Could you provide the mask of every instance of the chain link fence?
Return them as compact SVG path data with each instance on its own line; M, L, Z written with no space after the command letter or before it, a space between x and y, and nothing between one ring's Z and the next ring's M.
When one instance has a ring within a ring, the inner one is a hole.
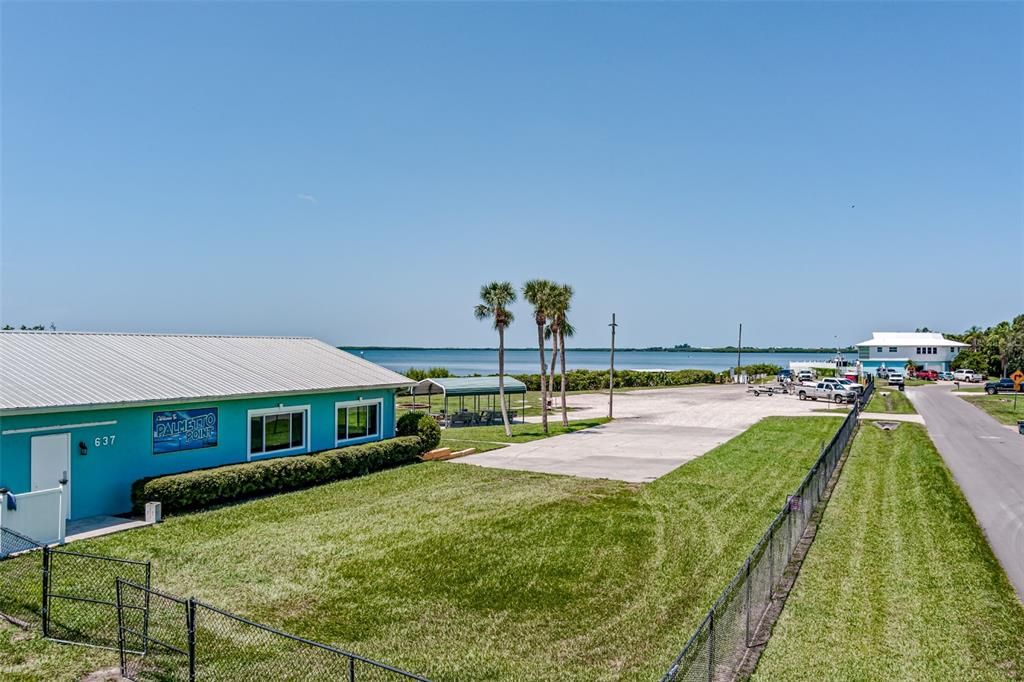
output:
M365 682L407 680L427 682L425 678L337 648L285 633L193 599L184 599L122 580L117 580L117 595L122 674L127 679L143 682L151 680L192 682L196 680L221 680L261 682L265 680L304 681L331 679Z
M851 410L835 435L771 524L662 679L666 682L686 682L734 680L749 647L755 644L753 637L770 607L775 590L779 587L784 572L856 428L858 409ZM869 382L865 392L869 398L874 383Z
M42 598L43 546L31 539L7 528L0 527L0 616L24 628L37 627L41 624Z
M118 647L116 584L117 579L131 580L149 586L151 574L151 563L75 552L47 547L43 550L42 605L42 631L44 636L56 641L114 649Z

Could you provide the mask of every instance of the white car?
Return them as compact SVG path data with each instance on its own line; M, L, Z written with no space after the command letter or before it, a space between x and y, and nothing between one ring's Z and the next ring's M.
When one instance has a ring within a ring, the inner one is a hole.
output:
M845 388L855 390L862 393L865 387L862 385L845 378L828 377L822 379L822 382L839 384Z
M802 382L807 381L814 381L815 377L813 372L808 369L803 369L798 372L798 381Z

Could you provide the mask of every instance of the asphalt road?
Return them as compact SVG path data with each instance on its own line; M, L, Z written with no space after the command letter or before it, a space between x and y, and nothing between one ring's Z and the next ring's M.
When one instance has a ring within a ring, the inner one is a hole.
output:
M919 413L924 417L929 434L964 493L989 541L1019 597L1024 603L1024 437L949 391L949 386L933 385L908 390L907 395Z

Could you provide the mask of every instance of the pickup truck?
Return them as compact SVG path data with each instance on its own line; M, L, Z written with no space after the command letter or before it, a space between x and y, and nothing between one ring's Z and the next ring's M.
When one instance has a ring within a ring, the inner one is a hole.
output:
M937 381L939 377L938 371L925 369L923 370L918 370L913 373L914 377L924 380Z
M887 378L887 381L890 386L900 387L905 385L904 377L901 372L895 371L890 371Z
M840 387L835 384L823 382L819 382L815 384L811 383L802 384L796 387L796 392L800 400L817 400L820 398L838 403L849 402L855 402L858 398L858 392L854 390Z
M1001 392L1015 392L1015 386L1013 380L1008 378L1003 378L996 381L985 383L984 388L985 392L990 395L994 395Z
M982 379L980 375L976 374L974 370L970 369L959 369L954 372L954 380L957 381L972 383L980 382Z

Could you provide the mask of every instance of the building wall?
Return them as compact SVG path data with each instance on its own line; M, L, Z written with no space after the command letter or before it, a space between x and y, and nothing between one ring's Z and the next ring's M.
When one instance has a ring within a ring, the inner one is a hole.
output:
M248 461L249 411L268 408L309 406L306 444L302 451L271 453L264 457L320 451L336 447L336 402L381 399L380 435L344 443L348 445L393 437L395 430L395 390L388 389L206 402L51 413L0 417L0 485L16 493L30 491L31 438L35 435L71 433L71 519L103 514L116 514L131 511L130 487L139 478ZM218 434L216 446L163 454L153 454L153 413L191 408L218 407ZM55 426L65 426L32 433L8 433L12 431ZM79 442L87 445L87 454L79 455Z
M887 360L883 359L861 360L861 369L866 374L876 375L879 368L883 366L890 369L897 369L905 371L906 365L908 358L904 357L898 357ZM941 361L921 361L915 360L916 365L927 370L934 370L938 372L949 371L950 362Z
M933 363L950 363L956 356L960 347L936 346L927 346L923 347L913 346L898 346L894 347L888 346L881 347L881 352L878 346L864 346L859 348L859 357L863 360L877 360L884 361L902 358L905 363L908 358L918 364ZM936 353L918 352L928 348L934 348Z

